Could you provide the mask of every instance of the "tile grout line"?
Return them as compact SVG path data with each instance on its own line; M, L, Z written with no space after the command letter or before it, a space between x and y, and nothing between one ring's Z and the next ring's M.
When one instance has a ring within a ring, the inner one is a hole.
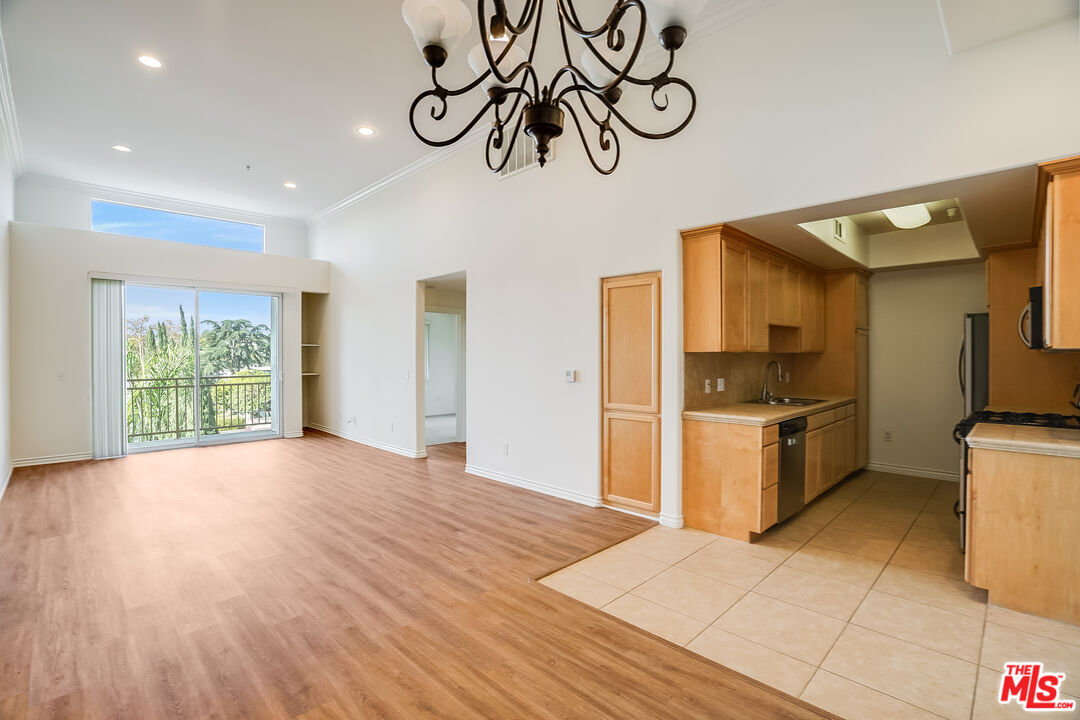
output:
M980 637L979 649L976 661L976 673L974 686L972 692L972 700L971 711L969 717L974 720L975 709L978 697L978 682L983 670L982 661L982 655L985 644L985 638L988 621L989 602L988 601L983 614L982 631Z

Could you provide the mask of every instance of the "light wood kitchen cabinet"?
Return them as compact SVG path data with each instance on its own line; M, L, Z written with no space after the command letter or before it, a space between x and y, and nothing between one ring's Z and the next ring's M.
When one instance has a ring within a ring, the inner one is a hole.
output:
M752 352L769 352L769 336L768 305L767 294L759 290L766 287L767 279L768 257L762 253L750 249L747 259L747 279L746 283L747 291L747 342L748 350Z
M683 232L683 307L685 352L822 352L825 344L825 285L821 272L726 224Z
M855 326L857 330L869 330L869 312L868 279L863 276L857 276L855 282L856 282L855 309Z
M1080 458L1065 456L972 447L969 452L969 473L967 487L965 578L971 585L988 590L990 602L1019 612L1039 615L1075 624L1080 622L1080 564L1076 560L1076 549L1080 541L1080 528L1076 521L1080 506ZM976 426L972 441L984 426Z
M802 273L801 288L802 292L800 309L801 315L801 352L823 352L825 348L824 310L825 312L824 282L819 274L807 272Z
M1045 209L1039 241L1039 255L1043 285L1044 343L1049 350L1080 350L1080 284L1076 279L1076 272L1080 265L1080 157L1043 164L1040 177L1045 185Z
M804 494L806 503L834 486L856 469L854 452L855 442L855 417L846 414L852 406L846 406L841 414L841 419L820 426L808 432L806 436L806 461Z
M683 419L683 515L686 526L741 540L748 541L777 522L780 467L779 425L753 426L693 419ZM808 431L806 436L805 501L809 501L847 476L853 470L847 448L853 447L853 403L808 415Z
M718 229L706 232L685 234L683 239L684 347L685 352L744 352L748 350L748 300L751 293L748 284L748 247L736 238L725 237Z
M747 269L748 251L745 245L728 239L721 239L721 347L722 351L743 352L748 350L748 309L747 305L748 297Z

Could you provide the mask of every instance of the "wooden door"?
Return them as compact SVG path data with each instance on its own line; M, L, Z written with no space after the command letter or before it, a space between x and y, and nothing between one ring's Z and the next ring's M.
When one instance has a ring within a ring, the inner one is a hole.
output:
M767 290L768 268L768 261L765 255L750 250L747 259L747 280L746 284L747 294L746 302L747 308L747 349L752 352L767 352L769 348L769 330Z
M661 274L656 272L603 279L602 284L602 494L605 503L651 513L659 512L660 494L660 347L661 333L660 304Z
M721 334L722 351L745 352L748 348L747 319L747 296L748 292L747 273L748 252L746 246L725 239L722 243L721 268L722 281L721 286L722 297L721 304L721 315L722 319Z

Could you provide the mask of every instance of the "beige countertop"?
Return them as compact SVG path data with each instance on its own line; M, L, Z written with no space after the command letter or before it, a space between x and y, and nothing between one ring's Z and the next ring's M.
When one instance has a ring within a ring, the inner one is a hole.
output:
M1073 429L1048 428L1042 427L981 423L976 425L966 438L968 445L973 448L998 450L1056 456L1080 458L1080 431Z
M856 397L809 393L798 395L802 397L821 399L822 402L807 406L778 406L758 404L751 402L734 403L707 409L684 411L682 415L683 419L760 426L767 426L798 417L813 415L855 402Z

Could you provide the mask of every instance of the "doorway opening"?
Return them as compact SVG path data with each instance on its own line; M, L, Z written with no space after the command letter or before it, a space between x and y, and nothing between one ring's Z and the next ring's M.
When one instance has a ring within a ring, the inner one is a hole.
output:
M419 418L418 433L422 447L455 443L465 444L466 438L466 334L465 330L467 288L465 272L422 280L418 300L422 300L419 343L421 356L418 360L417 381Z
M127 452L280 437L280 297L276 295L125 282L123 294L124 331L123 428Z

